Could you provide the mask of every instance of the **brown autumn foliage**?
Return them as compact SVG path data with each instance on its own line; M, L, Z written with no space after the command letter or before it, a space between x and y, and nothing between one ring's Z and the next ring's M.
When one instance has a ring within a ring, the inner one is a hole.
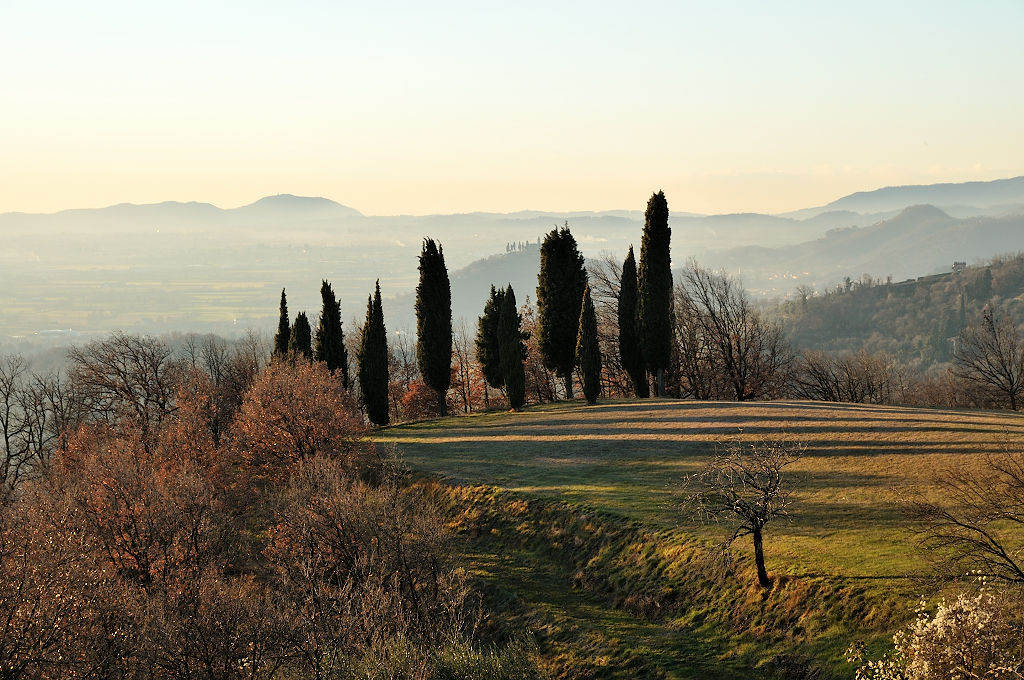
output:
M283 481L304 460L319 455L342 459L355 463L370 452L364 438L368 429L350 394L343 388L340 377L332 375L323 363L297 360L293 363L286 361L274 361L255 379L235 417L233 431L237 450L247 469L255 479Z
M467 579L452 559L451 542L437 507L423 490L405 485L399 467L381 460L365 438L365 422L343 386L319 363L281 361L262 368L254 361L249 385L236 400L224 391L225 379L211 374L210 362L177 361L159 341L119 334L74 353L78 415L51 442L43 463L26 468L13 492L0 497L0 679L115 678L124 680L397 677L428 677L435 651L470 635ZM398 668L389 649L403 650Z

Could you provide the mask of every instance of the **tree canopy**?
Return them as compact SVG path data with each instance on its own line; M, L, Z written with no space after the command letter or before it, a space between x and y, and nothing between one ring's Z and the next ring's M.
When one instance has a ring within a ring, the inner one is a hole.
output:
M643 230L638 278L639 299L638 304L638 316L642 346L647 370L658 378L658 396L665 396L664 372L670 366L672 347L672 330L671 313L673 285L672 280L670 249L671 231L668 224L669 210L664 193L659 191L650 198L645 213L645 225Z
M562 229L554 229L546 235L541 247L541 259L537 292L538 326L538 346L546 368L556 372L564 381L567 400L572 398L572 376L576 361L576 342L579 325L580 303L588 280L584 260L566 223Z
M314 356L315 360L324 362L332 373L340 372L342 383L346 390L349 386L347 349L345 348L340 306L329 282L323 279L321 288L322 308L320 319L315 335Z
M358 357L358 373L361 401L371 422L378 426L388 424L390 419L389 414L388 387L389 380L387 334L383 314L378 279L374 295L368 298L366 318L363 329Z
M438 393L438 404L441 415L447 415L446 395L451 383L452 327L450 283L442 249L431 238L425 238L419 260L419 283L416 290L415 310L417 321L417 361L424 383Z

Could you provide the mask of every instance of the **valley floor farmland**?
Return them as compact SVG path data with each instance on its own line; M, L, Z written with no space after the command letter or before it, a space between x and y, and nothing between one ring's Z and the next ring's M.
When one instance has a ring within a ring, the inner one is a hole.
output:
M1024 421L1017 414L805 402L735 403L650 400L607 402L588 408L580 402L533 407L522 413L489 413L396 426L377 432L379 442L395 444L411 468L438 476L455 486L490 485L504 489L498 493L536 501L563 501L643 526L653 535L675 529L672 540L706 545L725 535L725 527L700 526L679 509L681 479L707 461L717 443L730 439L787 438L807 445L807 455L792 468L798 489L791 522L780 521L766 528L766 558L769 572L791 589L834 594L843 591L876 617L873 633L856 629L856 618L842 622L822 620L800 648L841 672L842 647L856 636L882 642L894 626L908 617L916 595L927 589L916 578L927 568L913 540L912 528L899 512L900 500L913 493L936 494L935 478L944 468L974 464L1005 446L1019 448L1024 440ZM501 583L514 573L546 568L536 549L492 542L489 546L469 545L479 572ZM570 595L526 578L522 598L536 609L549 610ZM670 677L697 677L715 663L690 661L658 667ZM745 637L728 643L734 650L750 644L743 663L750 664L767 654L791 649L784 644L760 648ZM742 571L734 576L737 595L705 606L732 606L750 594ZM617 623L596 621L588 615L588 623L602 629L607 639L625 641ZM660 637L694 624L668 622ZM714 630L705 626L706 652L715 648ZM751 546L742 540L735 548L742 561ZM710 653L724 664L731 652ZM718 620L729 620L728 612L717 612ZM651 648L652 659L664 652Z

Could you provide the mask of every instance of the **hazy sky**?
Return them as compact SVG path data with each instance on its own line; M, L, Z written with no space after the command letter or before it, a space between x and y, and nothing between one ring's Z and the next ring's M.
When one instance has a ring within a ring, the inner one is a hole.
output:
M845 194L886 185L1002 178L1024 173L1024 1L1001 2L568 2L364 3L326 2L61 2L0 0L0 211L44 212L125 202L204 201L230 208L276 192L326 196L370 214L642 208L652 190L665 189L672 210L693 212L782 211L821 204Z

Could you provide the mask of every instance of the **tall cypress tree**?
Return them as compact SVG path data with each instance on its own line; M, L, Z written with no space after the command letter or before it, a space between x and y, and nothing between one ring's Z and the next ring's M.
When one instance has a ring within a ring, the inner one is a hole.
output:
M319 324L316 331L313 356L315 360L324 362L332 373L340 370L344 388L348 390L349 384L347 351L345 347L340 306L330 284L324 279L321 286L322 308Z
M669 367L672 348L671 308L672 302L672 282L670 248L671 231L668 224L669 212L665 194L659 191L650 198L646 210L638 274L639 292L638 316L641 340L646 367L650 374L657 376L657 395L665 397L665 370Z
M274 353L281 356L287 355L291 335L291 331L285 289L282 289L280 304L279 325L277 333L274 338Z
M485 380L489 386L500 389L504 388L504 380L500 358L499 324L503 307L504 289L496 290L493 284L490 289L490 295L484 307L483 314L478 320L478 327L475 344L477 361L479 362Z
M388 383L389 385L387 334L385 327L378 279L374 295L368 298L367 312L357 359L359 384L361 399L368 417L373 424L380 426L388 424L389 416Z
M546 368L556 372L564 381L567 399L572 399L572 378L575 365L575 349L577 332L579 327L580 302L587 283L587 276L583 256L579 253L576 242L566 224L564 228L552 230L545 238L541 247L541 262L538 277L537 299L538 321L538 346Z
M602 364L597 332L597 323L595 310L589 286L587 285L583 294L576 346L576 359L580 372L583 392L588 404L595 405L600 391L600 380Z
M632 245L630 247L622 268L618 305L619 347L621 365L630 377L636 396L643 398L649 397L649 388L637 321L638 289L637 271Z
M502 304L499 322L500 354L500 364L507 400L511 409L519 410L525 402L525 372L524 361L526 353L525 341L530 336L522 331L521 321L513 288L510 283L501 296Z
M297 316L292 328L288 346L288 353L294 357L302 356L307 359L312 359L311 328L305 312L300 312Z
M446 396L451 380L452 326L450 282L444 260L443 251L431 238L425 238L419 260L419 284L416 290L415 308L417 320L417 354L418 366L425 384L438 393L438 410L442 416L447 415Z

